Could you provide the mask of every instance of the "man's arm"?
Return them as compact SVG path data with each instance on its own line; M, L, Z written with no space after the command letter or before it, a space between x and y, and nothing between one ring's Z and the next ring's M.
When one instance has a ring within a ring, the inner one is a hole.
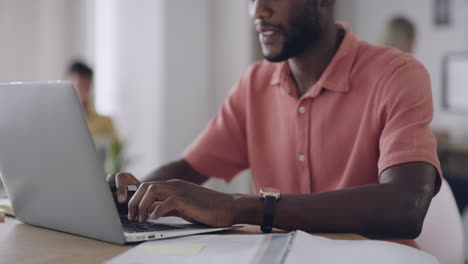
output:
M294 230L298 229L310 232L344 232L361 234L371 238L392 239L409 239L417 237L421 231L423 222L433 194L437 174L434 167L426 163L407 163L394 166L383 172L380 178L380 184L370 185L342 190L314 194L294 195L283 195L277 204L274 226L286 230ZM192 184L180 181L144 183L129 202L129 219L145 222L149 214L150 218L157 218L172 212L176 211L181 215L212 226L226 226L239 223L258 225L262 224L264 203L258 196L234 195L217 192Z
M175 161L167 164L155 170L142 179L142 182L163 181L173 180L177 179L193 183L200 185L206 182L210 178L199 173L190 166L185 160L181 159L182 160Z
M408 163L392 167L383 172L380 178L380 184L363 186L354 188L308 195L284 195L278 200L274 227L289 230L299 229L310 232L341 232L362 234L370 238L391 239L409 239L416 238L420 234L425 216L433 195L435 182L437 176L436 171L431 165L424 163ZM240 201L240 206L244 212L239 214L240 218L237 222L260 224L263 218L263 201L253 198L244 197Z

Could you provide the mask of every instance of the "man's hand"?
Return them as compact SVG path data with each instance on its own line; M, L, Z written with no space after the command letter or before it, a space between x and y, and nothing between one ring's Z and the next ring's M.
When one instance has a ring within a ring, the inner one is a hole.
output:
M129 203L129 211L128 218L131 220L137 220L142 223L146 221L148 217L155 219L167 215L177 215L185 219L217 227L225 227L233 225L235 221L236 211L235 204L236 196L218 192L187 182L179 180L171 180L167 181L142 183L137 192L134 194Z
M140 181L135 177L132 174L128 173L120 172L122 173L112 174L108 175L106 180L110 184L115 184L117 188L116 194L115 198L118 203L118 205L126 205L129 200L131 197L128 192L127 187L130 185L139 185Z

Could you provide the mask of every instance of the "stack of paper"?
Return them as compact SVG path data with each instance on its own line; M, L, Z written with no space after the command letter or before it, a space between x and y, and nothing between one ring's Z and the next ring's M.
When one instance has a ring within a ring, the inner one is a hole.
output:
M371 240L357 241L333 240L308 234L300 231L287 234L251 235L203 235L148 242L142 244L107 262L108 264L123 263L141 264L146 263L176 263L180 264L189 263L212 263L235 264L243 263L260 264L282 264L311 263L329 264L348 263L373 264L377 263L382 264L440 264L435 258L424 252L413 248L395 243Z
M278 234L276 235L202 235L186 237L175 239L153 241L144 243L107 262L108 264L121 263L143 264L146 263L166 263L170 264L199 263L205 264L210 263L235 264L244 263L261 263L278 264L282 263L287 252L287 246L290 236L287 234Z
M333 240L321 237L313 236L298 230L296 237L285 262L286 264L303 263L317 263L324 264L347 263L373 264L377 263L382 264L439 264L436 258L420 250L396 243L372 240L351 241L343 240Z

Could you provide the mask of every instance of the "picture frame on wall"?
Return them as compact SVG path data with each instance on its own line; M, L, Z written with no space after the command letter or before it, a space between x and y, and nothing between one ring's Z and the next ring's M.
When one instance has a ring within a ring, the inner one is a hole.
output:
M443 97L443 107L448 111L461 114L468 114L468 52L464 52L460 53L454 53L446 55L443 60Z
M434 9L434 24L437 26L449 26L452 22L452 8L451 10L452 4L452 0L433 0L434 2L433 11Z

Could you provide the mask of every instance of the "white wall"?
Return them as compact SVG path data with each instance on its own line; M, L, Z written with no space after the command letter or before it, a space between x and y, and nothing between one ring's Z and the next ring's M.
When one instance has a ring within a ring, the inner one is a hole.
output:
M165 44L164 57L164 69L165 109L164 122L161 127L165 132L163 143L164 155L163 162L180 158L182 152L185 148L204 127L211 115L211 108L215 97L210 86L210 79L211 75L210 68L210 39L211 33L209 29L209 1L205 0L190 1L184 0L167 0L164 6L164 34L162 38Z
M251 61L250 26L247 16L247 2L235 0L140 0L136 1L116 0L102 0L96 4L96 45L97 101L107 100L113 105L104 107L116 120L126 148L126 155L130 160L129 165L126 169L140 176L169 161L180 158L183 151L203 129L222 103L227 92ZM211 181L207 186L221 190L240 192L250 192L250 177L245 174L228 187L219 181Z
M84 32L79 30L77 20L84 1L66 0L0 0L0 34L1 38L0 51L0 82L19 81L40 81L62 79L67 65L72 58L81 56L81 48Z
M455 144L468 144L468 116L450 113L442 108L442 59L445 54L452 52L466 51L468 47L468 0L453 0L453 24L448 27L437 27L433 25L433 0L391 0L340 0L338 4L337 13L338 19L349 21L354 31L360 39L375 43L379 41L386 22L396 15L404 15L414 21L418 30L418 37L415 55L428 69L432 79L435 113L433 125L434 129L445 129L449 131Z
M253 27L248 15L248 2L236 0L209 0L210 17L208 21L209 25L208 29L210 33L209 57L210 92L212 101L210 104L209 113L210 117L216 113L224 100L228 92L246 68L254 61L255 55L255 50L252 44L255 40L256 36L252 33ZM252 191L250 171L246 171L237 176L229 185L220 180L212 179L206 184L208 187L227 192L235 192L248 193Z
M154 167L163 159L164 133L165 98L164 73L164 1L160 0L140 0L136 1L116 0L102 0L96 2L96 53L96 90L97 100L110 99L111 106L109 110L116 123L119 133L125 144L125 153L129 163L128 170L138 175L146 174L149 169ZM107 90L104 94L100 93L100 89Z

